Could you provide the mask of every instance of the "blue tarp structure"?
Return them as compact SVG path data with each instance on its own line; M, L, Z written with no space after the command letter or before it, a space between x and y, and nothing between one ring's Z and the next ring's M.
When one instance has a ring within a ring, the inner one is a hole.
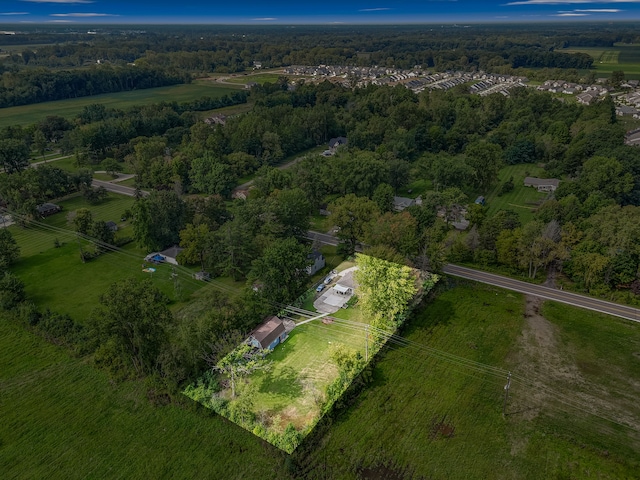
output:
M165 258L161 255L157 254L152 257L151 260L155 262L164 262L165 260Z

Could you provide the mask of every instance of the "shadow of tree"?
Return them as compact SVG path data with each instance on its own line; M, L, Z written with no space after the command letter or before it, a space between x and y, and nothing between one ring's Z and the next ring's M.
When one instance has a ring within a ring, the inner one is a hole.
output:
M290 365L280 370L274 371L269 371L265 376L260 386L259 392L264 393L269 393L290 398L296 398L302 395L303 389L303 377L296 372Z

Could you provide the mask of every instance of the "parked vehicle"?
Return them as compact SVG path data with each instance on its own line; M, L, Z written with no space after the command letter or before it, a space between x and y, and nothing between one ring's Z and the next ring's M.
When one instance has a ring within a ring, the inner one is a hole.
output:
M326 285L323 283L319 285L318 286L316 289L317 292L321 292L325 289Z

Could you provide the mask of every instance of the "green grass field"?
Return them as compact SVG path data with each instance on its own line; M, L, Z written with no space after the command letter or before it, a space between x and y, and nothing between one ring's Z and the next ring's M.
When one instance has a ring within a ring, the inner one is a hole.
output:
M7 126L32 124L37 122L48 115L58 115L71 118L81 112L84 107L93 104L102 104L107 107L123 109L136 105L150 104L165 101L187 102L207 96L215 98L234 92L236 88L205 81L200 81L188 84L132 91L98 95L73 99L62 100L0 109L0 128Z
M244 85L251 82L262 84L269 82L270 83L275 83L282 74L272 73L256 73L252 74L239 74L231 76L226 80L226 82L239 84Z
M0 406L0 470L4 479L23 479L48 478L54 479L193 478L204 476L210 478L281 478L283 453L233 424L217 416L173 406L154 408L148 401L142 384L135 382L112 384L106 374L96 370L84 360L71 358L62 350L3 318L0 313L0 385L3 391Z
M568 53L585 53L593 57L594 61L593 66L596 70L598 74L602 74L606 76L610 75L612 71L620 70L624 71L627 79L640 79L640 45L617 44L612 47L588 47L570 48L562 51Z
M409 324L403 335L413 343L409 346L391 345L376 367L373 382L359 397L354 407L337 418L329 429L295 454L308 473L325 470L327 478L356 478L357 467L369 469L376 478L445 478L449 479L634 478L638 470L640 429L617 428L580 408L557 402L558 394L577 399L576 384L570 383L536 384L537 388L526 388L514 381L511 387L506 419L502 417L505 377L478 370L478 364L463 363L462 359L511 370L517 375L545 378L544 355L539 362L524 362L522 334L527 331L522 296L497 289L477 285L456 287L441 294ZM558 335L554 352L563 360L559 375L581 362L580 353L597 358L602 368L593 379L590 392L594 397L608 384L624 380L607 398L612 408L602 405L598 413L618 412L620 419L631 417L638 423L640 407L629 404L638 395L640 387L633 379L637 378L637 359L628 354L639 349L640 333L638 326L563 305L549 328ZM533 336L529 342L535 349L541 337ZM438 350L461 357L445 359ZM617 372L611 382L606 378L610 370ZM541 388L548 388L545 398L539 396ZM312 451L321 446L322 454Z
M320 320L296 326L284 343L280 344L267 356L273 366L268 372L259 371L249 376L245 382L251 386L251 396L254 413L274 431L282 433L290 422L300 431L303 431L317 420L320 413L320 404L315 400L324 398L327 386L337 378L338 368L331 356L334 347L341 346L352 352L359 351L364 358L366 341L364 329L359 330L336 322L325 324ZM334 317L352 320L363 324L368 323L362 316L358 308L350 308L331 315ZM340 271L353 266L354 262L343 262L339 265L333 265L331 252L327 252L329 256L326 270L335 267ZM313 292L313 296L302 306L306 309L315 312L312 301L319 295ZM231 397L231 391L229 387L220 394L229 401ZM314 282L322 278L325 274L317 273ZM180 313L186 313L188 309L183 309ZM195 313L198 309L189 309Z
M499 173L499 180L495 187L485 197L489 215L493 215L500 210L512 210L518 213L522 222L525 223L533 219L533 215L538 202L543 199L546 198L547 194L537 192L537 190L531 187L525 187L523 183L526 176L538 177L543 176L543 169L531 164L522 164L518 165L510 165L501 169ZM514 189L511 192L498 196L502 184L510 179L513 176Z
M108 199L98 205L88 205L82 196L77 196L58 202L65 210L44 220L42 224L65 231L50 231L43 227L23 228L16 225L9 228L21 249L21 258L12 270L24 281L29 298L42 307L47 306L56 311L69 314L81 323L96 305L100 296L110 284L128 277L151 278L154 284L178 305L192 293L205 285L192 279L187 268L179 270L178 291L171 277L172 271L170 265L158 265L155 274L142 273L142 263L146 252L131 243L123 247L121 252L108 253L83 264L78 253L80 247L72 227L67 220L67 215L79 208L89 208L95 220L114 221L119 224L118 237L132 236L132 227L126 222L119 222L123 212L134 204L134 198L109 193ZM53 248L56 239L63 245L59 248ZM88 249L88 242L81 241L82 249Z
M338 375L337 367L331 357L331 346L342 345L352 351L360 351L364 357L365 340L363 335L359 336L354 334L352 329L335 324L324 325L320 320L296 327L284 343L276 347L269 357L275 367L268 373L259 372L251 376L250 382L258 389L253 401L256 407L267 412L272 418L280 416L280 424L272 427L282 432L290 421L300 430L311 423L319 414L318 406L313 402L313 394L323 393L326 388Z
M130 382L115 385L102 373L12 323L0 320L0 384L3 393L0 407L0 470L7 479L53 478L192 478L204 475L213 478L335 478L356 480L366 471L368 478L500 479L581 478L616 479L637 478L639 459L638 432L620 426L613 428L601 419L555 400L537 404L536 393L513 381L506 418L501 417L505 377L483 373L454 359L444 360L436 351L444 351L467 360L512 370L515 375L544 377L543 365L532 362L525 367L520 343L525 327L523 296L478 285L461 284L437 295L430 305L409 322L402 335L413 343L409 346L392 345L381 356L373 372L373 380L352 405L309 436L290 458L241 428L201 409L199 413L174 407L151 408L141 384ZM576 366L611 404L610 412L631 405L626 417L638 419L638 405L629 402L639 394L637 353L640 349L639 326L570 307L546 304L541 311L551 319L556 351L564 366L556 371L558 375ZM587 386L549 382L546 399L553 399L556 389L576 399Z

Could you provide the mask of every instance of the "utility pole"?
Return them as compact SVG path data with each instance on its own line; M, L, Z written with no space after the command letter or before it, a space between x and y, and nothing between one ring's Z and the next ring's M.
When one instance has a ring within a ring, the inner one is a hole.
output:
M506 414L506 409L509 392L511 377L511 372L508 372L507 381L507 382L504 388L505 392L504 396L503 411L503 418Z
M365 325L365 360L368 364L368 325Z
M77 233L77 239L80 252L80 256L83 264L84 262L85 264L85 259L79 235Z

